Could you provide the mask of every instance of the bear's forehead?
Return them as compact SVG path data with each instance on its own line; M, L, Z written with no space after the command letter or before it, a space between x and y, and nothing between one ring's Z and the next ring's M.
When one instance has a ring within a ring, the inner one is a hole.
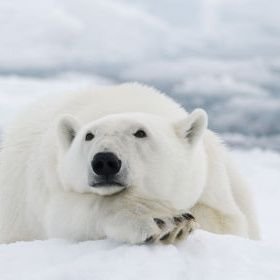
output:
M145 114L137 113L133 113L131 114L119 114L106 116L97 120L94 121L88 124L87 128L89 129L98 130L131 130L129 129L143 128L141 129L157 126L161 123L161 124L165 123L163 119L157 116Z
M128 130L139 126L144 127L146 127L144 123L139 121L126 119L120 120L122 119L113 119L109 120L105 120L93 122L90 126L91 129L96 130L111 130L109 131L116 130Z

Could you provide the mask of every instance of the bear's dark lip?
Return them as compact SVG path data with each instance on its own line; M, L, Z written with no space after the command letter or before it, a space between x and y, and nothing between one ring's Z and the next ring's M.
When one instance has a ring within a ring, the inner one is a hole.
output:
M99 182L89 185L92 187L123 187L124 189L125 185L122 184L122 183L114 181L105 181L103 182Z

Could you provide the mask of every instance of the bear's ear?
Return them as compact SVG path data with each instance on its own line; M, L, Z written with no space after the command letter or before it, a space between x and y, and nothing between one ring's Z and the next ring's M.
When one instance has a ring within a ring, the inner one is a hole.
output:
M76 135L80 127L79 123L78 122L73 116L69 115L65 115L60 118L58 122L57 127L58 140L59 144L63 150L66 150L70 146Z
M198 143L201 138L207 127L208 122L208 118L207 114L204 110L200 109L196 109L186 117L186 119L181 120L177 123L176 124L176 130L180 137L187 139L190 144L194 144Z

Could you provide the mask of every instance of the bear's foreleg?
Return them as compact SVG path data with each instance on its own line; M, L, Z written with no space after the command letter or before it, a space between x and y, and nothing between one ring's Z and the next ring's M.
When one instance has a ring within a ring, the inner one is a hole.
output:
M47 220L47 225L48 238L68 238L76 240L84 240L108 238L133 244L138 244L148 242L154 242L173 243L186 237L198 226L193 216L185 211L179 211L174 209L163 202L139 197L126 192L120 194L104 197L91 194L86 195L68 194L59 195L52 201L46 216Z

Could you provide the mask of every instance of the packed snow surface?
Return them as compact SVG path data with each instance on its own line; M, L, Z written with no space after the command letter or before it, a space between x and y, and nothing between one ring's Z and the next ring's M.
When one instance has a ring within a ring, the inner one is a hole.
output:
M263 241L252 241L238 237L217 235L199 230L195 231L188 239L177 245L129 245L109 240L89 241L78 243L68 240L50 240L44 241L22 242L6 245L0 245L0 280L28 280L32 279L73 280L79 279L88 280L93 279L97 280L150 279L172 280L195 279L219 280L230 279L278 280L280 275L280 244L279 240L280 232L279 218L280 208L280 190L279 186L280 178L280 154L258 150L251 151L237 151L233 152L234 157L241 170L246 174L256 199L258 213L263 237Z
M15 244L0 247L0 274L1 280L12 279L18 280L43 279L59 280L63 279L72 280L82 279L87 280L93 279L97 280L150 279L172 280L195 279L206 279L210 280L225 279L250 279L275 280L279 279L280 246L247 240L231 236L220 236L198 230L188 240L177 246L169 245L163 246L159 245L145 246L121 244L111 241L90 241L78 243L62 240L56 240L25 242L19 242Z

